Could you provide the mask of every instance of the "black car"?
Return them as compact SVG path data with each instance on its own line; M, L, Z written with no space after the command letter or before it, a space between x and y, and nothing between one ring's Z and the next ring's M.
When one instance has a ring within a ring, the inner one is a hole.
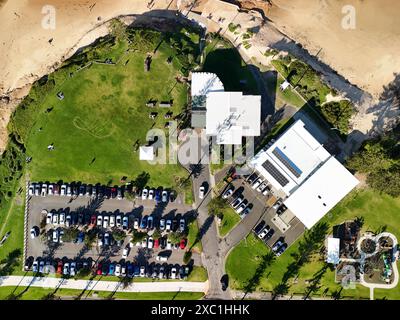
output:
M225 291L226 291L226 290L228 287L229 283L229 279L227 274L226 274L222 276L220 281L222 290Z
M176 197L176 195L174 191L171 191L169 195L169 201L173 203L175 201Z
M71 213L71 224L73 225L77 225L78 221L78 217L76 213Z
M111 198L112 193L111 191L111 187L106 187L105 190L105 194L104 194L107 199Z
M252 185L254 181L258 178L257 174L254 173L248 177L247 182L251 185Z
M86 188L85 185L80 185L79 190L79 194L80 196L84 196L86 192Z
M277 214L279 215L286 211L287 209L287 208L283 203L276 211Z
M165 237L161 237L159 240L159 242L160 248L164 250L166 247L166 239Z
M79 192L78 194L78 186L77 185L73 185L72 190L72 195L74 196L78 196Z
M265 221L263 220L254 228L254 232L257 234L263 229L265 225Z
M174 233L177 229L178 227L178 221L175 217L175 219L173 219L171 229Z
M103 276L108 275L109 269L109 264L108 262L104 262L102 266L102 274Z
M273 228L270 228L268 232L265 236L263 240L264 240L264 242L268 241L273 235L275 232Z
M84 217L84 215L81 211L78 215L78 225L83 225L84 219L83 221Z
M29 271L31 269L34 259L34 257L32 256L28 258L27 258L25 263L24 268L25 271Z
M101 198L105 196L105 187L103 186L97 186L97 194L99 198Z

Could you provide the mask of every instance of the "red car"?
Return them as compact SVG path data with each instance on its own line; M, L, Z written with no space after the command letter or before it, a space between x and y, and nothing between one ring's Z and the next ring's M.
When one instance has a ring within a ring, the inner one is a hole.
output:
M181 239L180 243L180 247L181 249L185 249L186 245L186 239Z
M154 242L153 246L155 249L159 248L159 239L155 239Z
M90 221L90 225L92 226L96 225L96 220L97 218L95 214L94 213L91 217Z
M98 275L102 275L102 264L100 263L98 263L97 268L96 274Z
M60 259L60 261L58 261L57 268L57 274L62 274L63 263Z

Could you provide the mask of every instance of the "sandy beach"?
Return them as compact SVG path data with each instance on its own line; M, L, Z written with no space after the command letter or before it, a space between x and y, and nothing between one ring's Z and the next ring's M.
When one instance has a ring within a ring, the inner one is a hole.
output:
M0 0L0 51L1 62L0 67L0 152L4 148L7 134L5 129L12 111L19 99L27 94L31 83L57 68L61 62L68 58L80 47L87 45L108 32L105 22L117 16L143 13L159 9L175 9L187 0L12 0ZM349 81L378 99L385 85L391 83L400 68L400 28L396 20L400 7L400 1L394 0L365 1L357 0L272 0L272 6L265 6L265 1L257 0L244 0L248 4L264 2L263 9L267 17L276 28L314 54L321 50L318 58ZM226 15L226 21L236 16L237 10L234 6L215 0L199 0L194 9L202 12L205 19L210 13L219 16ZM263 36L271 43L271 38L281 39L281 35L273 35L267 26L263 26L259 36L254 39L250 56L262 55L262 50L268 45ZM343 17L342 8L346 4L353 5L356 11L356 28L352 30L342 29L341 22ZM42 11L47 4L55 8L55 29L43 27L43 21L47 13ZM241 12L238 22L244 25L260 21L260 14L256 12ZM372 116L365 121L365 115L361 114L364 127L361 131L366 132L371 125Z

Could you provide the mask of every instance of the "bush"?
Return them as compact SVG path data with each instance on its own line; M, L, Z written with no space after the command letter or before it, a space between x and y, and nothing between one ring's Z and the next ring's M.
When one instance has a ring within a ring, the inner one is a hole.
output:
M333 126L339 130L342 134L347 134L349 129L349 123L350 119L354 112L354 107L350 101L343 100L339 102L329 102L322 105L321 108L322 113L327 121Z

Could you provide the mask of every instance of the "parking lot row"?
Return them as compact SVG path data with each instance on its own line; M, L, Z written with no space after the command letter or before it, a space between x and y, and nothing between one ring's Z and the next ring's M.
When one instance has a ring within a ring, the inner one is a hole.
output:
M163 264L156 263L146 264L139 264L124 260L117 262L111 262L107 260L103 260L96 262L91 259L76 260L66 259L54 259L38 257L29 257L26 261L24 267L25 271L31 271L37 274L58 274L67 277L75 277L81 270L86 271L85 274L91 274L100 276L114 276L123 278L127 277L131 278L136 277L157 279L173 279L186 280L192 269L188 265L170 264L165 263Z

